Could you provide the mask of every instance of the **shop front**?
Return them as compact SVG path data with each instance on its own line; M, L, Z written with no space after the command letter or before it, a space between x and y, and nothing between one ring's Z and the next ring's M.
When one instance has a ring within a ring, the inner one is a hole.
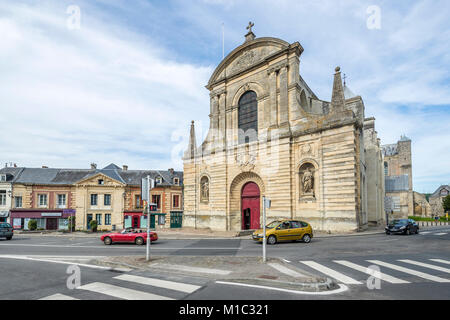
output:
M75 210L71 209L65 209L67 210L62 210L30 211L32 210L25 211L11 210L11 223L14 229L19 230L29 230L29 221L36 220L37 224L37 230L69 230L69 217L75 216Z
M138 229L143 228L147 228L147 221L148 219L147 214L140 212L124 212L124 228L133 228ZM166 213L152 213L150 219L150 228L154 230L157 222L159 228L164 228L166 221L165 216L166 218Z

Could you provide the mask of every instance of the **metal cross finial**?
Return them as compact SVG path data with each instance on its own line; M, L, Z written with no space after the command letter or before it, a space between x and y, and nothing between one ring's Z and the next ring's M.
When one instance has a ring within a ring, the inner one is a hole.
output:
M249 25L245 28L250 31L248 32L251 33L252 32L252 28L254 25L254 23L250 22L249 21Z
M344 87L346 84L346 79L347 77L345 73L344 74L343 78L344 80Z

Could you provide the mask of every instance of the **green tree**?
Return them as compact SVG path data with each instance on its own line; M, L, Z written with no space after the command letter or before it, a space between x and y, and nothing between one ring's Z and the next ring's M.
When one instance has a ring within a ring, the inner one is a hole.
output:
M28 229L32 231L36 230L37 228L37 220L32 220L34 219L30 220L29 219L28 225Z
M444 212L449 212L450 210L450 195L447 195L443 200L443 204Z
M91 220L89 224L91 228L92 232L97 232L98 224L99 223L95 220Z

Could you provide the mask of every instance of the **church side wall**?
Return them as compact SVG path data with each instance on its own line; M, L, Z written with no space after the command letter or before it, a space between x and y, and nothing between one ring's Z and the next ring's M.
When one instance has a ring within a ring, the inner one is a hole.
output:
M296 180L295 217L309 222L315 230L349 232L358 230L357 213L357 190L358 186L355 174L357 170L357 154L355 129L353 125L327 130L319 134L303 136L296 139L296 163L299 164L308 161L314 162L319 166L315 174L315 189L316 199L302 198L299 176ZM310 149L305 145L311 145L313 151L306 151ZM300 175L295 171L296 176Z

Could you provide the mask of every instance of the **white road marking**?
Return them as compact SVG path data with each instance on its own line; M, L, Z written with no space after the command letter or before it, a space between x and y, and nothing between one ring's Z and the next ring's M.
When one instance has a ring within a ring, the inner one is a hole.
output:
M58 294L56 294L39 299L40 300L80 300L69 296L57 293Z
M367 260L368 262L382 266L396 270L402 272L409 274L426 279L432 281L442 283L446 283L450 282L450 280L435 276L431 275L421 272L395 265L381 261L377 260Z
M448 233L433 233L435 234L431 234L437 236L445 235Z
M265 286L255 285L246 284L242 283L228 282L221 281L217 281L214 283L228 285L241 286L262 289L277 291L292 293L296 294L313 295L329 295L341 293L348 290L348 287L342 284L338 284L339 288L339 289L328 291L316 292L302 291L285 289Z
M313 261L299 261L302 263L325 274L345 284L362 284L362 283L343 274L324 266L317 263Z
M427 234L432 233L429 231L425 231L427 232L421 232L420 234L424 235Z
M86 264L76 262L72 261L62 261L49 259L35 258L26 256L4 255L0 255L0 260L1 258L10 259L25 260L41 262L53 263L71 265L77 265L82 267L86 267L95 269L112 270L127 272L132 271L132 269L124 268L114 268L102 266Z
M214 274L227 275L231 273L231 271L225 270L216 269L208 268L193 267L180 265L163 264L155 263L150 265L152 267L160 267L166 269L170 269L182 271L193 272L199 273Z
M46 247L69 248L105 248L109 249L120 248L125 248L128 250L132 249L137 250L144 250L146 246L136 246L132 244L128 246L113 246L115 245L109 246L104 245L98 246L90 246L68 245L52 245L30 244L20 244L0 243L0 246L14 246L37 247ZM168 247L158 247L152 246L151 250L210 250L239 250L239 247Z
M284 261L288 263L290 263L292 262L286 259L281 259Z
M399 261L415 265L431 269L443 272L450 273L450 269L442 267L429 264L415 261L406 259L404 260L397 260Z
M441 259L428 259L432 261L441 263L446 264L450 264L450 261Z
M83 286L77 287L77 290L85 290L107 295L118 298L128 300L173 300L171 298L154 294L136 290L126 288L98 282L94 282Z
M288 275L294 277L306 277L306 275L299 273L284 266L279 264L273 263L271 263L267 264L280 272Z
M397 284L403 284L410 283L410 282L397 278L391 276L383 273L382 272L376 273L370 272L367 267L364 267L345 260L336 260L332 262L334 262L348 267L356 270L373 276L379 278L379 279L390 283ZM377 274L379 274L379 277L377 277Z
M201 286L194 285L183 283L164 280L131 275L121 275L113 278L115 279L122 280L136 283L148 285L163 288L179 291L187 293L191 293L201 288Z

